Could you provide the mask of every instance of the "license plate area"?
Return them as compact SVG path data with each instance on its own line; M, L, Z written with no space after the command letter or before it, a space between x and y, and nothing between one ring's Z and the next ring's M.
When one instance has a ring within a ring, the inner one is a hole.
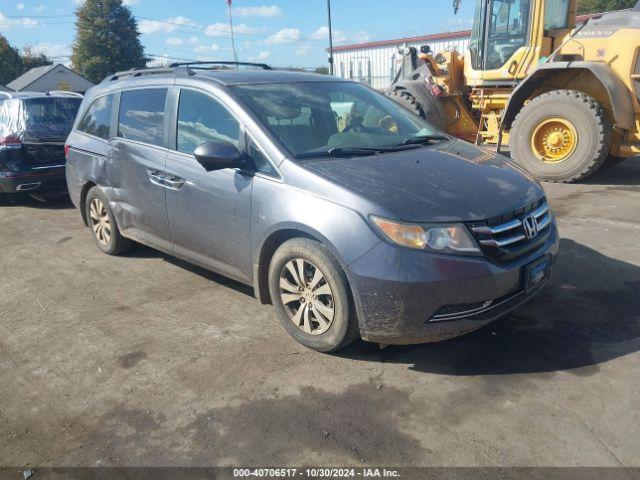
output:
M526 291L535 288L545 282L550 277L551 263L551 259L549 256L545 256L525 266L524 273L524 287Z

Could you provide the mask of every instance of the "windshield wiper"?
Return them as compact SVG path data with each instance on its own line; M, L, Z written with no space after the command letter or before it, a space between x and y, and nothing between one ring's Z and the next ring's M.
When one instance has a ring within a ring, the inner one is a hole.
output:
M336 147L328 150L324 150L313 152L314 151L297 154L294 156L297 158L311 158L334 157L366 156L374 155L378 153L376 149L355 147Z
M382 153L396 152L414 148L419 145L403 144L399 144L397 145L374 147L335 147L325 151L311 152L307 152L295 155L297 158L301 158L342 157L370 156Z
M442 135L423 135L419 136L411 137L397 145L429 144L441 141L449 141L449 137Z
M311 152L307 152L296 155L297 158L331 157L344 157L365 156L369 156L384 152L398 151L398 147L335 147L325 151Z

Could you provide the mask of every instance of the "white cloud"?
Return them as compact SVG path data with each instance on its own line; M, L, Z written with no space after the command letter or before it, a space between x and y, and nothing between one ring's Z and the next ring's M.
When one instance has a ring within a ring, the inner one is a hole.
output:
M256 58L259 60L265 60L269 58L271 54L269 51L260 51Z
M311 48L309 45L303 45L298 47L294 50L294 54L298 56L303 56L308 54Z
M193 36L187 40L189 44L194 45L200 44L199 43L199 39L197 37Z
M356 42L359 43L367 42L371 40L371 35L369 35L366 31L362 30L361 30L352 35L351 39Z
M38 44L32 45L30 47L33 54L38 55L42 53L51 58L54 63L63 63L67 64L70 63L71 47L65 44L56 44L48 42L43 42Z
M370 41L371 37L366 31L362 30L350 35L341 30L333 29L332 32L333 42L344 42L349 41L359 43ZM321 41L328 40L329 36L329 30L327 26L321 26L307 37L311 40Z
M23 3L19 3L16 5L16 9L20 11L24 10L25 8L25 4Z
M313 40L328 40L329 36L329 30L327 26L321 26L307 37L310 39ZM343 42L348 40L348 36L341 30L333 29L332 32L332 37L334 42Z
M7 18L4 14L0 13L0 30L5 29L9 29L15 27L20 27L31 28L39 26L40 24L39 22L31 18L26 17L18 18Z
M328 36L329 30L327 26L321 26L315 31L309 35L309 38L315 40L321 40L328 39Z
M168 18L164 21L152 20L143 20L139 22L139 29L142 34L149 34L159 32L164 32L169 33L174 31L181 26L197 26L197 24L188 18L181 16Z
M165 41L165 42L167 45L178 46L183 44L184 42L181 38L175 37L167 37Z
M35 11L39 13L40 13L46 10L47 8L47 6L43 4L41 4L34 8Z
M123 4L129 6L130 6L134 5L138 3L138 0L123 0Z
M209 36L225 36L229 35L230 29L227 23L218 22L207 26L204 33ZM241 35L255 35L261 32L262 29L251 27L245 24L238 24L234 26L234 33Z
M215 44L209 45L199 45L194 48L194 51L201 53L204 52L216 51L220 50L220 46L219 45L214 43Z
M233 14L241 17L256 16L265 18L270 17L276 17L282 15L282 11L281 8L275 5L269 6L261 6L243 7L239 7L233 8Z
M299 41L301 37L301 31L296 28L286 28L280 30L274 34L268 37L265 41L266 44L280 44L293 43Z

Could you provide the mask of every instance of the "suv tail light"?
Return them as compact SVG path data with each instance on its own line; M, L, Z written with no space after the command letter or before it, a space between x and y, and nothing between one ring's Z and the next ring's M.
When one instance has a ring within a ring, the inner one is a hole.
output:
M4 147L13 148L20 147L22 144L21 140L16 136L12 135L7 135L9 136L0 137L0 147Z
M66 159L68 160L70 150L70 146L67 144L65 144L64 147L64 154Z

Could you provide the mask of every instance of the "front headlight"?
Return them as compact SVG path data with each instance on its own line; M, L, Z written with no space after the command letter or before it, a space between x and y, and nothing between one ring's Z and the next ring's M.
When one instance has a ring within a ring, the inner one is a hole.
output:
M402 223L374 216L370 216L372 222L388 239L397 244L410 248L428 250L441 253L476 255L481 253L480 249L466 227L461 224L418 224Z

